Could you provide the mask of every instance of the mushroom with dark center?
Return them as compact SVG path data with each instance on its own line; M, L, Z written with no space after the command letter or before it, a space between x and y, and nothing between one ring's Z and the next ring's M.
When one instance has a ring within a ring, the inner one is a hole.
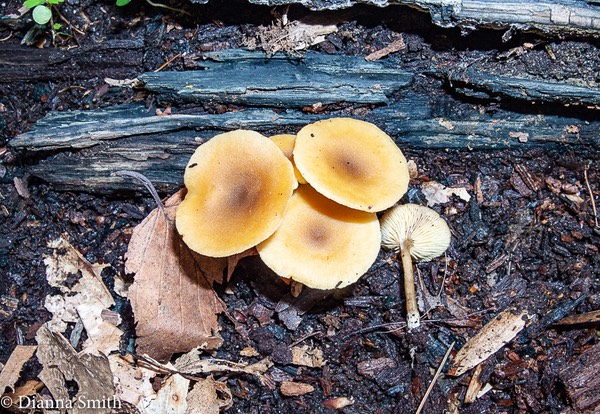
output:
M298 132L293 152L294 160L298 169L304 178L313 188L326 197L340 204L354 209L373 212L378 212L390 207L400 199L407 191L409 179L407 162L403 154L391 138L375 125L366 122L348 118L332 118L307 125Z
M420 324L420 316L417 303L412 260L421 261L428 261L443 254L449 246L451 236L449 228L444 219L439 216L437 212L427 207L413 204L407 204L394 207L384 214L381 221L382 247L399 252L402 261L404 274L404 283L407 311L407 326L409 330L417 328Z
M188 193L176 211L176 226L184 241L195 252L208 256L223 257L239 253L258 244L273 234L281 223L291 195L297 184L291 163L271 140L254 131L238 130L218 135L199 147L191 158L185 171L184 180Z
M376 259L380 244L380 229L376 214L352 209L338 204L326 198L307 185L301 185L293 195L281 225L272 236L257 246L261 259L279 276L297 281L309 287L320 289L329 289L345 287L359 279L369 268Z

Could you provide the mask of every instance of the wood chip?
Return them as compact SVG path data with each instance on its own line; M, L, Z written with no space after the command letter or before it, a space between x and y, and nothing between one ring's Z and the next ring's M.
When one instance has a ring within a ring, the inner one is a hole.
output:
M569 316L562 319L555 324L559 326L577 325L590 324L596 324L600 323L600 310L596 310L598 311L593 311L582 314Z
M449 371L447 375L457 376L461 375L488 358L513 339L525 326L529 316L526 310L516 312L512 308L501 313L495 318L485 325L475 336L470 339L456 355Z
M464 404L470 404L474 402L478 397L478 395L483 386L483 385L480 381L480 376L482 372L483 368L483 364L477 365L472 374L464 399Z
M31 196L30 192L28 188L26 179L25 179L18 177L14 177L13 182L16 190L19 196L25 199L29 199Z
M370 61L375 61L387 56L392 53L394 53L405 49L406 47L403 37L400 34L399 37L390 44L386 46L382 49L374 52L365 57L365 60Z
M134 229L127 252L126 271L135 274L135 280L128 292L137 325L137 351L142 354L147 354L158 360L168 360L173 353L186 352L202 344L214 349L222 344L222 339L217 335L218 329L217 314L225 310L224 305L212 288L213 281L222 282L223 272L227 264L227 258L210 258L197 255L190 251L176 232L174 219L177 206L181 201L183 193L179 191L165 203L165 214L158 208L152 211L145 220Z
M524 197L528 197L533 194L533 191L527 186L519 174L512 174L511 179L510 177L510 182L513 187L520 195Z
M600 372L600 344L599 342L582 353L576 360L571 363L560 373L560 377L565 386L569 398L578 412L587 413L598 413L598 409L600 405L600 375L597 374Z
M7 387L14 391L14 384L18 381L20 372L23 366L33 355L36 350L37 346L30 346L18 345L13 351L1 372L0 373L0 395L3 395Z
M285 381L281 383L280 390L283 395L289 397L295 397L304 395L312 392L316 389L311 385L306 383Z
M326 408L334 410L339 410L351 405L354 404L354 399L351 397L339 397L335 398L327 399L323 401L322 400L322 405Z
M396 364L394 360L390 358L377 358L357 363L357 369L360 374L365 376L369 378L374 378L383 370L387 368L395 368Z

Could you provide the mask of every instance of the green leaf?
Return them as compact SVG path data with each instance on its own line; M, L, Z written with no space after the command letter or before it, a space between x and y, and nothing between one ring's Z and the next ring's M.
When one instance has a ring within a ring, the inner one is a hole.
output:
M62 28L62 24L58 23L56 23L53 25L53 29L56 31L60 30Z
M120 7L124 6L130 3L132 1L130 0L116 0L116 5Z
M25 2L24 0L23 6L28 8L31 9L35 7L44 3L46 1L44 0L26 0Z
M46 0L47 3L53 5L58 4L64 2L64 0Z
M51 9L46 6L42 5L39 5L34 8L32 15L33 19L37 24L44 25L49 22L52 16L52 14Z

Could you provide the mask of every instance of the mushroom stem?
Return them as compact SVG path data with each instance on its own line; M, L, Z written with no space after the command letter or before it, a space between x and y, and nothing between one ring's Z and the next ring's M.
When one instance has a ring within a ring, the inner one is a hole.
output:
M409 331L420 326L420 316L417 303L414 279L413 266L410 250L407 242L400 248L400 253L402 261L404 274L404 286L406 303L407 313L407 327Z

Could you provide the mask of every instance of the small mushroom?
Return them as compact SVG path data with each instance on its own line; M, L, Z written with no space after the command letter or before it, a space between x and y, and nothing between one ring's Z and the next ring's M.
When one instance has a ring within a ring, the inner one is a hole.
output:
M407 326L409 330L416 328L420 325L420 316L416 300L412 258L416 261L428 261L439 256L445 252L449 245L451 236L449 228L445 220L436 212L428 207L412 204L407 204L394 207L384 214L381 221L382 246L387 249L399 252L402 261L404 273L404 284L407 306Z
M176 226L185 243L194 251L203 255L215 257L224 257L239 253L263 241L273 234L282 222L284 214L293 191L297 186L291 163L271 140L254 131L238 130L218 135L199 147L192 156L185 169L184 180L188 192L184 200L178 207L176 213Z
M294 173L297 180L299 184L305 184L307 183L300 172L295 165L293 158L293 151L295 144L296 139L296 135L290 134L279 134L271 137L271 139L280 149L287 158L291 161L294 168Z
M334 118L316 122L301 129L297 135L293 155L297 167L307 182L321 194L347 207L370 212L378 212L390 207L400 199L407 191L409 179L407 162L403 154L390 137L372 123L348 118Z
M354 283L368 270L377 257L380 243L380 229L376 214L351 209L329 200L307 185L301 185L291 198L282 224L272 236L256 247L263 262L281 277L290 278L312 288L323 289L341 288Z

